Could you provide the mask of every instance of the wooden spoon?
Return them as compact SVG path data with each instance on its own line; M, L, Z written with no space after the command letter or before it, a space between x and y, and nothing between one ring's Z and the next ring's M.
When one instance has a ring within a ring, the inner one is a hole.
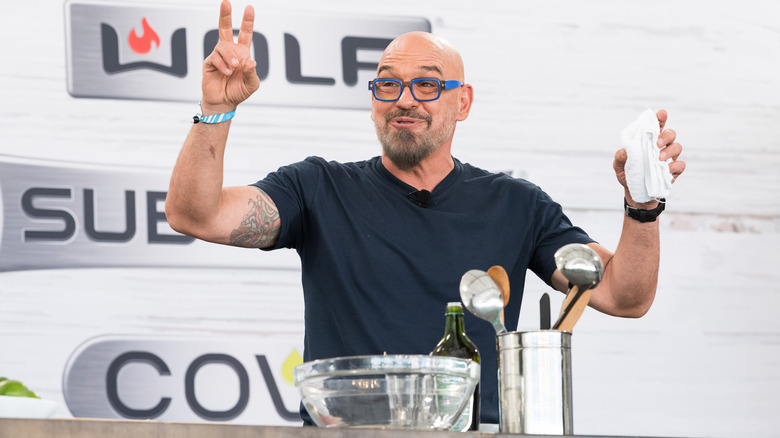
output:
M604 267L600 256L592 249L585 244L567 244L557 250L554 256L557 268L569 282L570 288L564 301L561 313L553 328L559 330L570 332L578 320L587 305L591 295L591 289L596 287L602 279Z
M575 284L570 290L562 306L561 313L557 321L553 326L553 329L568 332L572 332L574 326L577 322L587 306L591 295L591 289L587 289L581 292Z
M499 265L496 265L489 268L487 272L497 285L502 295L504 308L508 304L510 297L510 291L509 278L507 273L503 267ZM504 322L504 312L502 308L500 316L502 322Z

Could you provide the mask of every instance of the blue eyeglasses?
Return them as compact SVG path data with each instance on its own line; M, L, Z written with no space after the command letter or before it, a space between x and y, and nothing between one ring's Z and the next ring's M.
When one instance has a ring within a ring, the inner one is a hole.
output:
M423 102L437 100L440 96L442 90L447 90L457 88L464 85L461 81L451 80L446 81L432 78L419 78L406 83L396 79L375 79L369 82L368 87L373 93L374 98L378 100L387 102L396 101L401 97L404 87L409 86L414 99Z

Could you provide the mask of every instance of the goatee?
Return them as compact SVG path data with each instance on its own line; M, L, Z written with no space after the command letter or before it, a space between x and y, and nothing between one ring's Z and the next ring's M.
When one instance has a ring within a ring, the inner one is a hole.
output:
M383 127L376 126L377 130L377 134L383 149L384 155L396 166L401 170L409 170L418 165L435 151L438 145L428 132L419 135L411 131L403 130L391 131L390 122L393 118L400 117L407 117L424 120L430 128L432 120L430 115L424 114L414 111L401 111L388 114L385 118L385 123Z

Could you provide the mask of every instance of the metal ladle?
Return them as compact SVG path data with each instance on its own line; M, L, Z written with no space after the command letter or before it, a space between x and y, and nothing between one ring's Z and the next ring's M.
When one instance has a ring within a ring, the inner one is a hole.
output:
M603 266L602 261L598 254L592 249L586 245L582 244L569 244L560 248L554 255L556 266L561 273L566 277L569 282L576 286L582 291L595 287L601 281L603 274Z
M559 318L553 326L554 329L570 332L584 310L590 297L590 290L599 284L603 275L603 263L598 254L585 244L569 244L559 249L554 256L557 268L567 279L571 286L563 305Z
M508 332L501 320L501 312L503 308L504 301L500 290L495 282L488 273L480 270L470 270L462 276L460 284L460 294L462 302L467 309L476 316L492 324L497 334Z

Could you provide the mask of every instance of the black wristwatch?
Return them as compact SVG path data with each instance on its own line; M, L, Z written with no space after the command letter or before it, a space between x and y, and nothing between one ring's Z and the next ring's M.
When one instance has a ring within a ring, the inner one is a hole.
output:
M634 207L629 206L625 198L624 199L624 206L625 212L628 217L643 223L652 222L656 221L657 217L665 210L665 198L661 198L657 207L650 210L639 209Z

